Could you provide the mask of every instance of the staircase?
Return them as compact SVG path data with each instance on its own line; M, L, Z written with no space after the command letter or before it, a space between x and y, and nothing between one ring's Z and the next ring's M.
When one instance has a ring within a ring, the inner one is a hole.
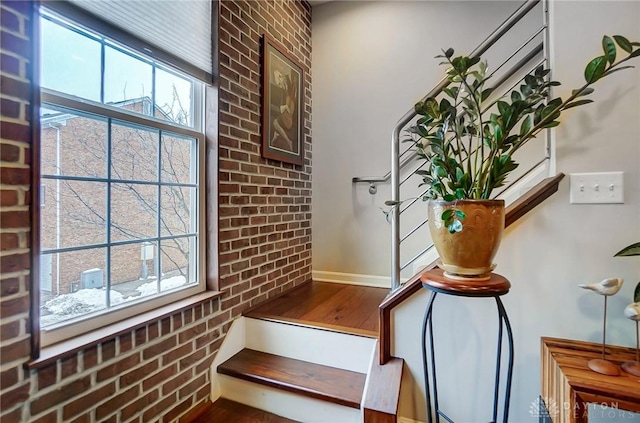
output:
M386 290L378 288L357 287L332 283L311 282L286 293L247 313L234 321L211 367L212 404L197 413L197 418L187 420L193 422L227 421L232 422L298 422L337 423L362 422L364 415L388 417L395 421L402 365L402 361L389 365L386 370L400 368L392 375L381 371L378 365L377 317L379 304L386 294ZM377 400L371 396L380 386L384 387L384 400ZM372 319L376 321L375 330L366 330ZM372 376L386 379L383 383L372 381ZM359 307L349 303L358 298Z

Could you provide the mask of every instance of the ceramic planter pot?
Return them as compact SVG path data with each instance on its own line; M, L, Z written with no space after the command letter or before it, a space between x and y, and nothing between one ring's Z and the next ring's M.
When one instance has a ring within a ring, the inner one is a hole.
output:
M460 200L452 202L441 200L429 200L428 207L429 228L433 242L440 256L439 266L443 269L448 276L456 278L472 278L477 279L488 278L494 267L493 260L499 248L505 224L505 205L504 200ZM462 231L451 234L441 218L443 212L451 207L463 211L467 217L462 221L463 227Z

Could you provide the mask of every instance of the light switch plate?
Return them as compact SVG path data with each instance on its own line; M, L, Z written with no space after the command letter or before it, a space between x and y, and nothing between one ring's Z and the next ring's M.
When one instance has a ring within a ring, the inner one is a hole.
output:
M624 203L623 188L623 172L620 171L616 172L586 173L576 173L570 174L570 203L575 204L619 203Z

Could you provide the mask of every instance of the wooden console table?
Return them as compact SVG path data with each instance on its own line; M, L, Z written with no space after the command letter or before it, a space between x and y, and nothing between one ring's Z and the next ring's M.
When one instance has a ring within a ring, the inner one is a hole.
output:
M602 345L588 342L542 337L541 342L542 395L549 412L549 416L554 423L588 423L588 403L607 404L610 408L640 413L640 378L621 371L621 376L608 376L591 371L586 364L591 358L600 358ZM606 345L607 359L619 365L626 361L635 360L635 349Z

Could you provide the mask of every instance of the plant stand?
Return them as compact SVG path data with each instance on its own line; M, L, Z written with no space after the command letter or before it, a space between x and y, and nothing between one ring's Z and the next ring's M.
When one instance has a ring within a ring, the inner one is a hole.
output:
M436 373L435 352L433 333L433 305L438 294L452 295L466 297L493 297L496 302L499 320L494 391L493 411L491 423L497 423L499 410L500 388L502 359L503 327L507 331L508 357L507 370L502 410L502 422L507 423L512 379L514 350L512 332L506 311L500 298L509 291L511 284L507 279L500 275L492 273L489 279L479 280L468 279L468 280L451 279L445 276L443 270L438 268L425 272L421 277L423 287L431 291L423 322L422 342L423 348L423 363L427 411L427 423L433 423L432 408L432 398L436 423L440 423L440 416L450 423L454 422L439 407Z

